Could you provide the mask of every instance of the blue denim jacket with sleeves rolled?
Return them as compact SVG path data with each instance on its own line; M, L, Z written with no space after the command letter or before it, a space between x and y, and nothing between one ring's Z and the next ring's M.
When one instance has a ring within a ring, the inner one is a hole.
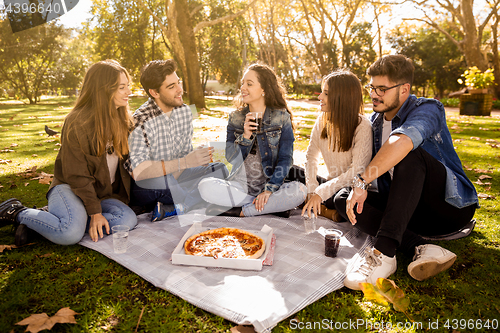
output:
M294 135L290 115L286 109L276 109L266 108L263 118L263 122L262 131L258 133L253 133L249 140L243 137L243 128L246 116L249 111L248 107L235 111L230 114L227 128L226 149L226 158L233 166L231 175L235 173L243 165L243 161L248 155L255 140L258 140L258 145L264 173L269 179L264 188L265 191L276 192L283 183L293 163L293 149Z
M392 120L392 130L391 135L398 134L404 134L412 140L414 149L421 147L444 165L447 173L445 196L445 201L459 209L474 204L478 204L478 198L474 186L465 174L460 160L454 148L452 139L446 121L446 115L442 103L434 99L418 98L414 95L410 95ZM380 150L382 143L383 113L374 112L370 118L373 130L374 155ZM379 189L388 189L389 185L385 177L380 177L378 181Z

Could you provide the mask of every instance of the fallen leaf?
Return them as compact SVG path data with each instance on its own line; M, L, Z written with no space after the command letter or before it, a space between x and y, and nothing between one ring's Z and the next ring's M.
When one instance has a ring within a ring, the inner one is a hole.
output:
M470 137L471 140L482 140L478 137Z
M31 183L24 183L24 185L25 187L29 185Z
M0 253L1 253L5 250L11 250L15 248L17 248L17 246L15 245L0 245Z
M40 172L37 177L31 178L31 180L35 180L38 179L39 181L39 183L43 184L50 185L51 182L53 178L53 174L49 174L44 172Z
M76 324L76 320L73 316L79 313L77 313L68 307L64 308L61 308L54 316L50 317L45 313L31 315L30 317L24 319L15 325L28 325L26 331L34 333L44 330L49 330L57 323L71 323Z
M32 154L32 157L38 157L38 155L36 154Z
M480 177L479 175L479 180L488 179L492 179L492 177L488 175L481 175Z
M474 172L479 173L493 173L493 171L492 170L478 169L473 169Z
M9 146L12 147L16 147L20 145L16 143L15 143L13 143Z
M478 193L478 197L482 199L496 199L496 197L494 196L483 193Z
M237 325L239 326L232 327L230 330L231 333L254 333L256 332L253 327L254 326Z
M369 300L381 305L388 306L390 302L393 304L394 310L405 313L408 317L406 311L409 305L409 298L407 298L402 290L392 280L383 278L378 278L375 286L370 283L360 283L360 285L365 297Z
M1 160L0 158L0 164L5 164L12 163L12 160Z
M482 185L486 185L480 181L482 180L478 180L472 183L475 183L473 184Z

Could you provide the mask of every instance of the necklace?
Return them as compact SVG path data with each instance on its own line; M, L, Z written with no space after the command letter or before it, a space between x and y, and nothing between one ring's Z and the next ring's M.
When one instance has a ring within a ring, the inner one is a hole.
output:
M114 147L112 142L110 141L108 141L106 145L106 150L107 154L112 155L114 152Z

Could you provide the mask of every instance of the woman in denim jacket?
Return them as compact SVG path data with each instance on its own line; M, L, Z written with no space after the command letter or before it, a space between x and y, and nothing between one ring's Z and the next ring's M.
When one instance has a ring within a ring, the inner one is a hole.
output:
M244 73L240 93L236 98L238 109L231 113L227 127L226 150L226 158L233 165L231 174L226 180L211 178L203 179L198 186L203 200L213 204L206 209L206 215L247 216L270 214L286 217L290 216L290 210L301 204L305 199L307 191L305 186L298 182L283 183L293 162L293 146L294 138L291 112L286 105L284 89L274 71L266 65L252 63ZM256 121L261 118L261 127Z

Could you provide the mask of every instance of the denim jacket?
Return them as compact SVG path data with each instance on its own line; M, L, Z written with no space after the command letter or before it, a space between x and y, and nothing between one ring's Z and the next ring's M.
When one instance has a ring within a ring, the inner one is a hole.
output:
M478 199L476 191L472 183L466 176L459 158L455 151L452 140L446 121L444 106L438 100L423 98L418 98L414 95L410 95L392 120L392 134L404 134L412 140L414 149L421 147L444 165L447 172L445 195L445 201L459 209L474 204L478 204ZM382 146L383 113L374 112L370 118L373 130L374 156ZM386 177L380 177L378 181L379 190L388 189L389 185Z
M244 159L247 157L255 140L259 142L258 146L262 161L262 166L265 174L269 179L265 186L264 191L276 192L283 183L293 163L293 149L294 135L290 115L286 109L276 109L266 108L263 118L263 129L261 132L252 134L251 138L247 139L243 137L243 128L246 116L249 111L248 107L239 111L235 111L230 114L227 128L226 149L226 158L233 166L231 175L235 173L243 164Z

